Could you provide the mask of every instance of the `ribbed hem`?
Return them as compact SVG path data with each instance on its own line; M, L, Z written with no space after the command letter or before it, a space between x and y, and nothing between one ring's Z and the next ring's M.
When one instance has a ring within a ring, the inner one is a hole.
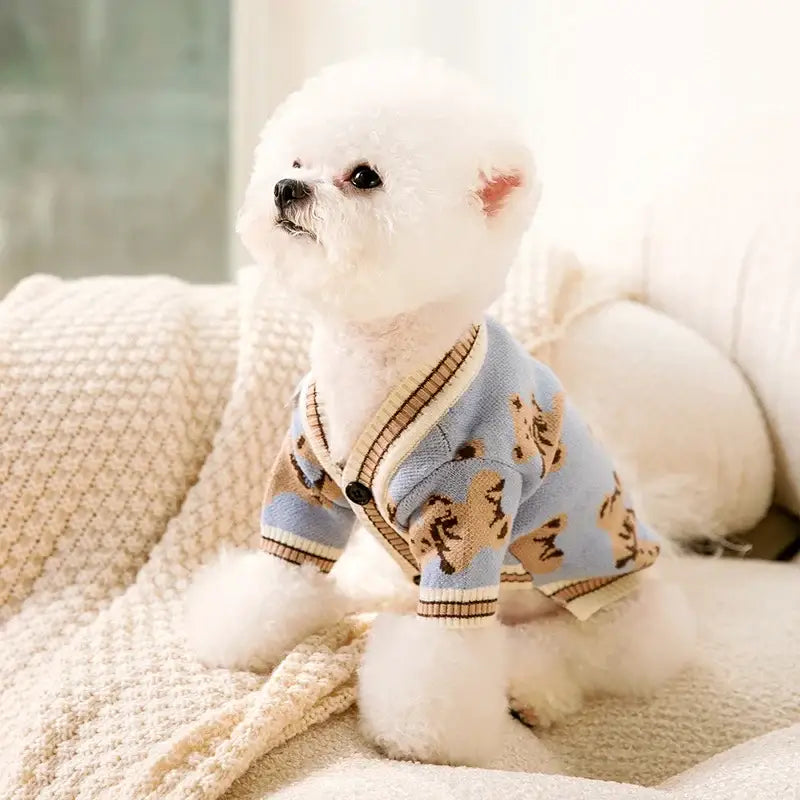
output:
M261 549L270 554L290 563L299 564L310 563L315 565L321 571L326 573L330 571L343 550L311 541L292 533L269 526L262 526L261 535Z
M639 571L622 575L576 581L564 581L537 587L546 595L567 609L580 621L585 621L595 613L622 598L637 588L641 579Z
M502 573L501 576L500 581L503 588L520 589L530 590L533 585L532 576L528 573Z
M483 587L472 589L440 589L422 587L420 591L420 595L417 607L417 614L422 617L439 619L454 627L475 626L491 620L497 614L498 600L498 587Z

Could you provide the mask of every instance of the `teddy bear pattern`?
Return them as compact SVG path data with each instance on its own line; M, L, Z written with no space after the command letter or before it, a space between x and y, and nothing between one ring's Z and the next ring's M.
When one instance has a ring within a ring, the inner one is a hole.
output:
M560 514L552 518L536 529L517 538L509 548L512 555L516 557L531 575L547 574L556 570L562 565L564 558L564 552L556 546L556 540L557 536L567 528L567 514Z
M556 471L562 467L565 454L565 449L560 437L565 405L565 397L563 392L559 392L553 398L551 411L544 411L538 404L535 397L531 395L530 403L526 403L519 394L513 394L509 401L515 434L515 442L512 455L515 463L525 463L538 454L541 458L541 478L552 471Z
M495 471L483 470L474 477L467 491L466 502L462 503L442 494L434 494L424 503L420 516L414 523L410 544L411 550L420 565L435 552L439 557L442 570L447 574L462 571L483 547L497 548L506 540L510 526L510 517L502 512L501 503L505 479ZM550 412L542 409L532 394L530 403L526 403L519 394L513 394L508 400L514 427L514 441L511 455L514 463L524 463L538 455L541 459L541 477L563 467L566 449L560 436L565 404L564 394L560 392L554 396ZM555 544L556 537L566 528L567 514L560 514L533 531L518 538L511 546L511 552L531 574L546 574L557 569L563 561L564 553ZM482 439L473 439L460 446L455 453L455 461L484 457L485 449Z
M274 464L269 484L274 496L284 493L293 493L310 505L330 509L335 505L344 505L343 495L338 485L324 470L319 463L305 435L301 433L295 438L287 437L281 451ZM299 463L298 458L307 463L308 469L304 470Z
M659 553L659 545L654 542L640 543L637 534L637 521L635 511L624 502L622 486L618 474L614 471L614 490L604 497L599 509L597 518L598 526L608 534L611 540L616 569L620 569L632 564L639 569L649 566L655 561Z
M612 556L615 568L620 569L632 565L639 569L652 565L659 554L658 543L640 541L637 535L637 523L635 511L624 503L622 486L618 474L614 472L614 489L604 497L598 509L597 524L608 535L612 548ZM558 569L563 563L564 553L557 545L557 537L567 528L568 514L559 514L532 531L517 537L508 549L532 575L548 574Z
M497 472L492 470L482 470L474 476L467 490L465 502L458 502L444 494L433 494L423 504L420 515L413 526L409 544L412 552L420 565L435 554L439 556L441 570L447 574L459 572L467 567L478 552L487 546L497 550L504 543L510 531L510 516L502 511L502 495L506 480Z
M527 461L538 454L541 458L541 477L559 470L565 463L566 449L560 435L564 412L565 397L562 391L553 396L551 411L544 411L533 395L530 404L525 403L519 394L512 395L509 401L515 432L513 458L518 463ZM653 542L641 543L637 536L637 522L634 510L625 504L619 474L614 472L614 489L602 499L597 516L598 526L609 535L615 569L622 569L631 564L639 569L651 565L659 554L659 546ZM556 571L564 562L564 552L557 546L557 538L567 528L568 514L562 513L552 517L535 529L516 538L509 549L531 575L542 575Z

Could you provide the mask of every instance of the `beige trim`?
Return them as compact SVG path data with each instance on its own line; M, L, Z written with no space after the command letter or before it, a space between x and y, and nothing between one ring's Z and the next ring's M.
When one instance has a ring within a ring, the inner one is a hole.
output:
M417 605L417 615L426 618L434 618L461 626L468 622L476 620L490 620L497 615L498 599L492 599L473 601L426 601L420 600Z
M423 366L404 379L394 389L359 437L342 471L330 458L325 432L324 411L319 402L313 377L309 376L301 400L304 413L304 427L314 452L323 468L339 485L343 492L350 482L359 482L373 490L373 499L364 506L352 505L353 510L360 523L377 534L379 540L405 573L413 577L419 574L419 569L402 530L389 522L384 497L381 512L376 501L375 475L389 448L405 430L421 419L434 419L428 425L428 431L440 417L430 409L434 408L441 414L441 402L452 402L452 386L461 394L469 383L462 384L461 371L467 366L467 376L473 378L485 355L486 347L485 326L476 322L439 360Z
M528 575L530 574L520 562L510 564L503 564L500 572L504 575L512 576L517 575Z
M528 572L520 573L507 573L501 572L500 581L501 586L505 589L529 589L534 586L532 577Z
M513 564L504 564L501 569L500 582L500 587L503 592L518 590L525 590L530 591L533 584L532 577L521 563L519 562Z
M497 614L499 599L499 590L497 586L467 589L421 587L417 607L417 614L422 617L439 619L451 627L471 627L491 621Z
M261 536L300 551L329 560L335 560L343 553L343 548L337 548L312 541L306 538L272 526L264 525L261 529Z
M498 597L498 586L488 586L469 589L449 588L442 588L420 587L419 600L426 602L470 602L490 600L496 600Z
M484 326L475 323L442 358L422 367L405 379L394 389L359 439L345 466L342 480L344 487L353 480L369 486L373 493L373 500L364 506L355 508L356 515L364 524L378 532L381 540L399 559L395 558L407 574L414 576L419 575L419 567L402 530L389 523L384 500L382 513L377 504L380 496L375 485L375 475L389 448L402 433L419 418L431 416L430 405L443 395L449 396L448 388L468 361L482 332L486 335ZM434 417L433 425L439 417Z
M470 328L443 357L436 361L422 366L399 383L390 394L357 441L344 469L345 481L362 480L368 476L371 484L390 446L421 418L427 418L442 395L450 398L454 379L460 374L479 342L483 342L483 351L485 355L485 326L475 322ZM435 417L431 426L440 418Z
M323 573L329 573L335 564L335 560L321 557L309 553L304 550L300 550L289 546L266 537L262 537L260 546L262 551L289 563L297 565L306 564L312 564Z
M321 467L339 486L343 490L341 469L331 458L326 439L324 416L316 397L316 385L310 373L304 378L299 395L299 405L301 413L303 430Z
M564 580L560 581L552 582L539 585L537 588L549 597L561 590L583 582L580 580Z
M585 621L595 613L625 596L637 588L641 578L640 570L622 575L576 581L564 581L537 587L541 591L571 612L578 620Z
M374 534L379 542L407 576L416 577L420 572L406 539L402 533L383 518L375 504L373 500L366 506L353 506L353 510L357 519L363 527Z
M584 621L598 611L618 601L636 589L640 584L641 574L637 571L623 576L597 590L567 602L566 607L578 620Z
M484 363L488 344L488 336L485 325L481 325L479 329L473 345L457 372L450 381L446 391L442 391L429 402L424 412L411 421L394 439L387 447L375 475L373 487L379 508L385 516L390 482L409 453L413 452L444 414L447 408L451 406L460 398L473 382Z

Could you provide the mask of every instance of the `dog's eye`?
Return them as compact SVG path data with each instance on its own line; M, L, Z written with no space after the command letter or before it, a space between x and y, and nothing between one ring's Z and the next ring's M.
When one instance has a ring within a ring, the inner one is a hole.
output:
M376 171L366 165L359 165L353 171L350 176L349 180L352 185L359 189L370 189L382 186L382 180Z
M295 159L292 165L292 168L297 169L302 167L301 163L299 160Z

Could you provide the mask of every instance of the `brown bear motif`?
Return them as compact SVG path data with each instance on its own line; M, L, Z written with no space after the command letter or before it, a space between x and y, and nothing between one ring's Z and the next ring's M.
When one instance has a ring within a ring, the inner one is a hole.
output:
M485 454L485 447L482 439L474 439L465 443L458 448L455 453L454 460L464 460L474 458L482 458Z
M553 397L552 409L546 412L537 403L532 394L530 404L525 403L519 394L512 395L509 401L515 432L515 443L512 453L515 463L525 463L536 455L540 455L542 460L541 477L545 477L548 473L556 471L564 465L565 449L560 437L563 421L565 398L563 391Z
M564 554L555 544L557 536L567 527L567 514L561 514L552 518L536 529L517 538L511 545L509 551L516 557L529 573L534 575L551 573L559 568L563 562Z
M623 500L621 483L618 475L615 471L614 476L614 491L605 496L598 512L598 526L607 532L611 539L613 556L615 560L615 567L619 569L632 564L638 569L651 565L659 554L659 546L654 543L639 544L637 536L637 522L634 510L626 506Z
M466 502L460 503L447 496L439 494L432 495L424 504L418 517L412 524L410 531L411 537L409 543L412 553L420 565L432 555L439 554L442 571L449 574L465 569L480 550L486 547L499 548L505 540L510 530L510 517L502 512L501 502L505 482L499 473L489 470L483 470L475 475L468 488Z
M285 492L294 493L311 505L317 505L329 509L334 505L334 500L342 497L339 487L321 468L305 436L301 434L293 443L291 436L287 437L272 470L267 488L271 498ZM321 476L313 481L309 480L298 464L295 453L319 470Z

